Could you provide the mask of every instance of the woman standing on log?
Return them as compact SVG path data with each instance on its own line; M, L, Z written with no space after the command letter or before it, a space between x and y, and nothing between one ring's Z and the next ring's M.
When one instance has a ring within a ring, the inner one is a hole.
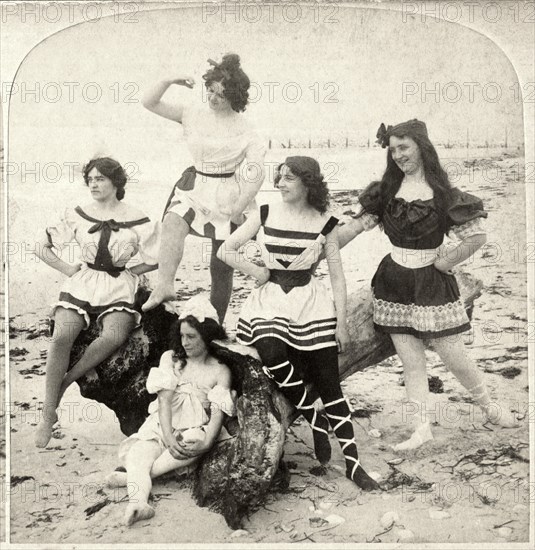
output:
M211 67L203 77L208 95L208 108L169 104L160 99L172 83L193 88L194 80L190 77L181 77L161 82L147 92L143 104L149 110L165 118L182 124L186 140L195 164L186 169L172 191L164 212L159 260L158 281L151 295L142 308L146 311L165 301L175 299L174 278L183 255L184 241L188 234L211 238L212 252L210 263L211 283L211 301L218 312L220 322L224 319L232 291L233 271L216 257L218 247L242 221L249 210L256 207L254 199L264 179L265 144L242 113L248 103L250 80L241 68L239 56L227 53L220 64L210 60Z
M62 219L46 228L46 236L37 246L37 256L48 265L68 276L62 287L59 300L53 307L54 329L46 366L46 393L43 405L43 415L35 437L36 447L45 447L49 441L57 418L56 409L64 392L69 385L98 365L124 343L133 329L139 324L142 315L133 308L139 275L156 269L157 234L156 227L143 212L122 202L127 180L126 173L118 162L110 158L98 158L90 161L83 169L83 177L94 201L82 208L67 209ZM101 326L101 335L90 344L74 367L67 374L72 346L81 330L89 328L90 314L98 315L97 321ZM80 245L83 264L73 265L59 258L52 249L62 251L74 243ZM125 267L128 261L139 252L143 262L129 268Z
M468 357L460 334L470 329L470 324L451 268L472 256L487 240L481 222L487 215L479 198L452 187L428 136L424 122L414 119L386 129L382 124L377 135L383 148L388 147L386 170L381 180L371 183L359 196L358 208L353 220L341 230L339 245L343 246L362 231L371 229L380 223L393 246L392 252L382 260L372 280L375 328L389 334L403 365L408 398L411 407L407 409L407 416L413 416L416 423L415 431L409 439L395 446L394 450L407 450L416 448L432 438L430 423L426 416L429 393L423 340L429 340L445 364L481 407L488 421L506 427L515 427L515 421L491 400L482 376L475 365ZM456 247L447 249L443 245L444 236L450 231L461 241Z
M220 435L224 414L233 415L234 411L230 370L209 354L212 340L227 338L224 329L219 325L216 311L206 298L196 296L188 301L181 310L180 318L172 328L173 348L162 355L159 367L151 369L146 382L148 393L158 393L158 398L149 405L149 416L139 430L121 443L118 456L126 468L120 468L108 476L107 483L109 487L127 486L130 502L125 513L125 524L130 525L137 521L152 518L155 510L147 503L152 485L151 479L181 467L189 466L212 447Z
M281 192L282 203L272 206L264 205L222 244L217 256L234 268L238 268L257 279L260 286L251 292L241 311L237 331L237 340L246 345L254 345L262 360L266 374L274 380L282 391L309 423L312 429L316 457L323 465L330 460L331 450L328 434L329 421L342 448L346 461L346 476L365 490L377 489L378 485L360 465L349 408L340 388L337 351L343 353L348 342L346 319L346 288L337 239L337 219L326 214L329 200L327 187L317 162L313 158L296 156L287 158L275 178L275 184ZM290 348L302 353L311 379L325 406L326 416L317 412L302 380L289 360ZM312 276L320 255L325 248L334 297L334 304L323 284ZM260 267L243 257L238 250L256 235L265 267Z

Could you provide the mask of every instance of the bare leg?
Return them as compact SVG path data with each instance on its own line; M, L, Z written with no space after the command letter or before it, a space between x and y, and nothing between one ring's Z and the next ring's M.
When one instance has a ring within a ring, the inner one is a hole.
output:
M148 503L149 496L152 486L150 471L155 461L161 452L158 443L154 441L143 441L141 440L133 445L126 457L127 481L127 488L129 499L129 503L126 510L124 518L125 524L130 526L135 522L140 520L149 519L154 516L154 510Z
M168 212L165 216L162 226L162 231L159 254L158 273L158 280L155 288L147 301L142 307L142 311L147 311L157 306L162 302L176 299L174 287L174 280L177 269L182 259L185 239L189 232L189 227L182 217L172 212Z
M56 410L58 406L61 394L61 384L68 367L73 344L85 324L84 317L74 310L57 307L55 314L55 322L54 331L48 354L46 366L45 397L43 404L43 415L35 436L36 447L45 448L51 438L53 425L57 420Z
M429 390L426 369L425 347L422 341L411 335L397 334L391 334L392 340L403 365L405 384L408 400L408 404L404 408L403 419L413 416L415 431L410 439L393 447L397 451L415 449L432 438L430 424L425 415L428 408Z
M69 385L99 364L112 354L117 348L125 342L131 333L135 325L135 319L133 314L125 311L113 311L102 317L102 331L99 337L94 340L87 348L81 358L71 370L65 374L61 386L60 399L63 394Z
M213 241L212 246L212 250L210 262L211 286L211 293L210 300L218 314L221 325L222 324L231 298L233 283L233 268L232 268L217 258L216 254L219 247L222 243L221 241Z
M184 460L178 460L173 457L167 449L154 462L150 471L150 476L152 480L168 472L194 464L198 459L197 457ZM127 472L119 471L116 470L106 477L106 485L111 488L126 487L128 482Z
M517 427L518 425L510 411L506 411L496 403L492 402L482 375L476 366L466 353L466 349L463 342L460 338L454 340L446 338L441 338L432 340L432 345L443 361L445 365L459 381L472 395L477 403L480 405L487 420L494 424L508 428Z

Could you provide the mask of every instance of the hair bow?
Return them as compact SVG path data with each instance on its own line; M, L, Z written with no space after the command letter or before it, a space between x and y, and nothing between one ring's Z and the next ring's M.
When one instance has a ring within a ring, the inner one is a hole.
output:
M199 294L194 296L184 303L179 309L179 319L183 319L189 316L195 317L200 323L204 322L206 318L212 319L219 323L218 315L215 309L205 295Z
M380 144L382 148L386 148L389 144L390 132L393 128L390 124L387 128L384 123L381 123L376 135L377 138L376 143Z
M210 65L219 70L222 74L225 80L229 80L230 78L229 72L226 69L222 68L220 63L218 63L210 58L207 60Z

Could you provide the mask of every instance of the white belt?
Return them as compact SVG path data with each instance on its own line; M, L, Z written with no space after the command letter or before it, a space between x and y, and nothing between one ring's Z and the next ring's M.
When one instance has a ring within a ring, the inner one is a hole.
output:
M417 249L410 249L393 246L391 254L392 259L398 264L406 268L415 269L422 268L434 264L438 257L440 248L415 250Z

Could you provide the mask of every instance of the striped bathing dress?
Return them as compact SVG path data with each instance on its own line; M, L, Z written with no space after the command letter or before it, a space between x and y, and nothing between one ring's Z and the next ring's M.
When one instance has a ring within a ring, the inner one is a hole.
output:
M256 242L265 265L270 271L270 279L264 284L252 291L243 305L238 322L236 338L241 344L252 345L262 338L276 338L299 350L311 351L338 345L335 338L336 318L334 304L326 287L320 280L312 276L324 247L326 237L338 223L337 217L329 217L319 233L283 230L270 225L268 219L269 205L262 205L260 209L261 226L257 235Z
M157 258L159 243L159 224L153 222L147 217L121 222L93 218L79 207L67 208L61 217L47 225L46 232L49 242L63 261L73 262L72 253L79 247L80 258L83 262L81 269L70 277L66 279L61 288L59 299L52 307L52 316L57 307L76 310L85 319L85 328L89 327L90 320L89 314L98 315L97 322L105 315L113 311L125 311L134 314L137 326L141 319L141 315L134 307L139 278L125 266L138 252L141 261L149 265L157 265Z
M458 239L462 240L472 235L485 233L481 222L487 215L479 198L454 188L446 217L446 227L441 227L439 214L434 199L407 201L399 197L394 197L385 205L380 204L379 182L374 182L360 194L356 215L361 218L366 230L370 230L380 222L393 247L392 252L383 258L372 280L375 329L388 333L409 334L421 339L437 338L461 333L471 328L455 277L452 273L445 273L437 269L433 265L439 255L446 234L450 232Z
M244 114L234 113L224 118L219 118L205 104L185 106L183 114L182 123L187 145L195 164L187 168L175 185L163 213L174 212L184 219L190 228L190 234L218 240L225 240L236 227L230 220L230 215L235 204L248 177L246 167L251 167L251 179L264 163L266 144ZM243 213L257 208L254 199Z

